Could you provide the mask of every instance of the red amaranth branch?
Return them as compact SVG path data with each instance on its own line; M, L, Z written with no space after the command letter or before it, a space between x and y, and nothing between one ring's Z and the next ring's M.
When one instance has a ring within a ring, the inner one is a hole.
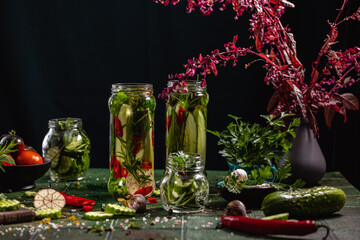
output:
M333 51L332 46L337 43L338 27L341 23L350 20L360 21L360 7L351 15L339 20L348 0L344 0L341 8L334 22L330 23L330 30L324 44L320 50L317 58L312 65L312 71L308 82L305 81L303 66L297 57L296 42L289 28L283 26L280 20L286 8L295 6L287 0L187 0L187 11L192 13L197 7L204 16L211 13L215 4L220 4L219 9L224 11L230 4L235 12L235 20L246 11L252 12L249 31L255 45L244 48L236 46L237 35L233 40L225 45L225 51L221 52L217 49L204 57L200 54L198 58L191 58L184 66L186 72L174 75L180 80L175 89L165 89L161 97L166 98L171 91L179 91L178 86L186 87L186 80L193 77L198 71L202 77L202 84L206 84L206 76L210 74L218 75L217 66L225 66L230 63L235 67L239 58L248 54L258 56L264 63L264 67L267 72L264 80L266 84L271 85L275 91L268 104L268 111L275 116L280 116L282 112L295 113L305 119L307 118L315 135L318 135L318 128L315 117L316 113L324 111L326 123L330 127L335 112L341 113L346 121L346 110L359 110L359 100L351 93L339 94L339 90L351 86L355 83L360 81L360 60L359 47L350 48L344 51ZM176 5L180 0L153 0L164 5ZM318 70L321 62L326 56L327 60L322 70Z

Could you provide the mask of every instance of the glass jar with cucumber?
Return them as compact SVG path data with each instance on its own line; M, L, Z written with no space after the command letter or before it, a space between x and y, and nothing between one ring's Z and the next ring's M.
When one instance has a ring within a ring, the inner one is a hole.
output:
M42 145L42 150L43 156L51 159L51 166L49 170L51 180L56 181L73 181L82 180L85 176L90 164L90 141L86 133L82 127L82 120L79 118L58 118L56 119L52 119L48 121L49 130L44 139Z
M168 157L168 163L166 167L166 171L162 179L160 186L160 195L163 207L167 211L171 209L173 212L180 213L189 213L200 212L204 210L208 199L209 189L209 184L206 177L203 172L204 168L201 155L196 153L185 153L181 151L175 153L171 153Z
M206 90L206 86L201 86L201 81L189 80L186 85L189 92L184 92L183 88L178 91L175 91L170 94L166 103L166 157L170 153L180 151L198 153L202 155L204 167L206 162L206 138L207 116L207 105L209 100L209 96ZM168 87L173 86L174 81L168 81Z
M117 83L112 85L112 93L109 99L108 103L110 114L110 152L109 156L110 168L110 173L108 183L108 190L110 194L116 198L123 197L130 195L140 194L147 196L151 194L155 186L154 175L154 113L156 105L156 101L153 95L153 85L144 83Z

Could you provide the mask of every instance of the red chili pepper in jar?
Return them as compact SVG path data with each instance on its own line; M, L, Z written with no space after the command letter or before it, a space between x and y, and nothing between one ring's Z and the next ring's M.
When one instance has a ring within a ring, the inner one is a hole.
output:
M141 147L142 141L141 137L135 137L133 141L134 142L133 153L136 154L140 151Z
M172 115L171 114L167 116L166 123L166 130L168 130L170 126L172 118Z
M144 196L152 192L153 188L152 186L147 186L149 187L146 187L142 189L137 190L134 194L134 195L139 194L144 195Z
M184 121L185 115L185 109L182 107L180 107L177 114L177 123L180 125L182 125Z
M298 235L300 236L316 232L319 227L325 227L327 230L327 235L329 232L329 227L322 225L316 225L314 220L309 220L295 221L273 220L266 220L254 218L250 218L241 216L222 216L221 219L222 226L235 230L248 233L259 234L268 234L273 235L277 234L284 235Z
M154 139L155 141L154 136L154 130L152 130L152 146L154 146Z
M152 164L150 160L144 160L140 166L140 168L151 169L152 168Z
M96 204L96 201L89 199L84 198L71 195L68 195L62 192L58 192L61 194L65 197L66 203L67 205L78 206L84 206L88 205L92 206Z
M123 135L123 128L121 122L117 117L113 116L113 125L115 133L118 137L122 137Z
M122 168L121 169L121 176L125 178L126 178L128 174L128 170L124 167Z
M115 156L113 156L111 161L110 168L111 166L114 170L114 176L117 180L120 176L121 178L121 169L119 161L117 160Z

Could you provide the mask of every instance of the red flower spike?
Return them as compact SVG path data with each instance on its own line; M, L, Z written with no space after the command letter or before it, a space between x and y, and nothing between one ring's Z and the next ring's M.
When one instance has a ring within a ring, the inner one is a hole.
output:
M121 122L117 117L113 116L113 125L115 133L118 137L122 137L123 135L123 128Z

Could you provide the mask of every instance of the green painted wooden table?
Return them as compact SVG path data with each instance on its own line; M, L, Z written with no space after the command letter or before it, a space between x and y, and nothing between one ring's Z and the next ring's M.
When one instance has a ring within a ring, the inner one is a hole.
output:
M147 211L132 218L120 218L107 221L91 221L83 218L84 213L79 209L67 207L63 209L63 218L45 223L38 221L27 223L7 225L0 225L0 239L65 239L69 240L74 239L113 239L198 239L216 240L227 239L290 239L287 236L273 236L251 235L225 229L215 229L216 225L224 212L227 202L218 193L216 183L222 180L227 173L226 171L208 171L208 178L211 186L209 200L205 212L196 214L174 214L170 215L163 209L159 198L157 198L160 203L148 205ZM331 230L328 239L360 239L360 191L354 188L339 172L326 173L320 184L342 188L347 196L346 205L341 211L328 218L316 220L317 222L329 226ZM50 187L68 194L89 198L97 201L94 210L100 210L104 204L117 202L107 192L108 169L90 169L85 180L78 185L74 183L52 183L47 174L36 182L37 186L33 191ZM23 192L6 193L8 198L18 199L26 205L31 206L31 201L23 198ZM113 227L114 231L106 231L102 234L87 231L87 226L103 226L104 228ZM291 239L321 239L325 234L325 230L319 229L317 233L312 234L302 237L296 237ZM253 210L249 217L263 217L262 212L258 210ZM158 182L163 175L163 170L155 170L155 178ZM138 230L128 228L132 221L142 229ZM70 216L75 216L76 220L69 220Z

